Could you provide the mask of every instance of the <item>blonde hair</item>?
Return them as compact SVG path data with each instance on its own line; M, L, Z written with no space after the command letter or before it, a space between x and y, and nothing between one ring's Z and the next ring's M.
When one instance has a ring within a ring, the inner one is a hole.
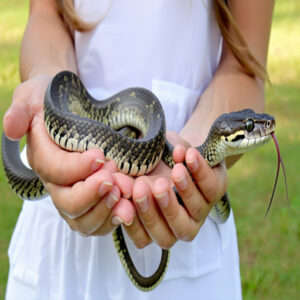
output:
M74 4L73 0L56 0L57 5L59 13L60 13L64 20L67 24L72 30L76 30L82 32L90 31L91 30L98 24L86 22L79 17L74 6Z
M266 69L264 67L251 52L236 23L227 5L227 1L221 0L213 0L213 6L216 18L225 43L226 43L241 66L243 68L244 72L253 77L257 77L265 81L270 82ZM56 0L59 11L65 21L70 27L72 30L76 30L82 32L90 31L95 27L97 23L89 23L82 20L78 15L75 9L73 0Z

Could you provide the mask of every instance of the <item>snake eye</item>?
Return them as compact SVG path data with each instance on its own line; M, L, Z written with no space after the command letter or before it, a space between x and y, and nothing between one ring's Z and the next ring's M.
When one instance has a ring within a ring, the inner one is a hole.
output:
M254 128L254 123L253 119L248 119L245 124L245 129L249 132L251 132Z

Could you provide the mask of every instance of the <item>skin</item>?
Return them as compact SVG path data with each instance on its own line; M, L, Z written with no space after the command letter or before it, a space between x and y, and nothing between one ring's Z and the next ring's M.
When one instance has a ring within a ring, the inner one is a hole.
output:
M20 71L22 83L15 89L12 100L12 104L5 115L3 123L5 134L12 139L18 139L27 134L27 154L30 165L39 175L50 194L57 209L72 229L83 235L102 235L110 233L116 226L122 223L138 249L144 247L153 241L163 248L168 249L178 240L189 241L193 240L207 217L211 208L225 193L227 185L226 164L229 168L239 157L235 157L215 167L211 168L193 147L202 144L212 123L220 114L248 107L260 113L264 108L264 86L262 82L245 74L225 43L223 47L220 65L199 101L197 106L191 117L180 133L168 132L168 139L176 146L173 155L176 165L172 170L161 161L155 170L146 176L131 178L118 172L114 162L107 162L102 152L96 149L81 153L70 153L61 149L51 141L45 128L43 118L43 102L45 90L52 77L61 70L70 70L77 73L73 42L69 33L58 13L53 0L32 0L30 6L30 16L23 40L20 61ZM266 62L268 45L274 0L259 1L231 0L229 6L245 39L253 53L264 66ZM172 184L176 186L185 204L185 208L179 205L172 190ZM192 174L193 181L183 164L185 160Z

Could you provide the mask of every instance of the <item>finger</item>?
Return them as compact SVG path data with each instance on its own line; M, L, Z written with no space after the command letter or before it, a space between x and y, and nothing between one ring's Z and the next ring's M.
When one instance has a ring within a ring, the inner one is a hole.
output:
M90 235L102 235L110 233L113 230L118 226L122 224L124 224L125 229L126 228L132 224L135 216L135 210L134 206L130 200L124 198L120 198L118 202L113 208L110 214L106 219L102 226L100 227L94 232Z
M113 174L114 184L115 184L120 188L122 196L127 199L131 199L132 195L132 190L134 182L134 179L131 177L119 172Z
M5 135L9 138L13 140L18 140L22 138L26 133L28 130L30 123L31 119L31 115L29 109L27 105L27 102L23 101L22 102L18 102L13 104L5 114L3 121L3 128Z
M152 243L152 241L146 230L144 229L143 225L137 216L134 217L132 224L125 226L124 227L128 235L131 239L135 245L138 249L141 249Z
M101 165L101 169L109 171L113 176L114 171L115 173L117 169L117 165L114 160L107 161L103 164L102 165L103 161L101 159L100 163ZM104 158L104 155L101 150L101 155L102 153ZM91 151L90 149L89 151Z
M104 223L111 212L114 205L119 201L120 197L120 191L117 186L114 186L110 192L109 192L105 198L99 199L98 203L81 216L77 218L72 218L64 217L67 221L70 227L74 230L80 233L85 236L90 235L99 229Z
M137 209L139 217L145 229L153 241L158 244L161 248L165 249L169 249L176 241L176 239L160 212L152 198L152 193L148 184L141 176L136 181L133 188L133 199Z
M79 181L72 186L62 186L51 183L45 182L45 187L51 195L54 204L58 210L70 218L75 218L81 216L97 204L97 202L108 194L113 188L113 181L112 176L110 172L106 170L100 170L83 181ZM105 202L110 209L111 205L106 201Z
M174 147L173 154L173 158L175 163L180 163L184 162L186 153L186 149L184 145L178 144Z
M186 162L192 175L194 180L201 191L207 202L215 204L225 193L227 188L227 176L226 167L224 162L222 162L218 165L212 168L208 164L205 160L195 148L189 148L186 153Z
M181 198L184 203L184 205L188 212L191 217L197 222L199 222L204 219L207 215L211 207L210 203L206 201L205 197L202 194L198 187L189 174L186 168L183 164L176 164L172 170L172 179Z
M102 151L98 149L93 149L82 153L74 152L69 152L62 149L53 142L46 131L43 123L41 124L36 124L28 136L27 141L27 155L29 163L38 175L45 181L54 183L60 185L69 185L81 180L83 180L96 171L105 163L105 157Z
M132 224L135 214L135 209L133 204L130 200L123 198L121 198L122 201L115 206L112 212L112 222L115 226L118 225L125 224L123 225L129 226Z
M10 107L6 113L3 120L3 128L5 133L8 138L12 139L17 140L21 138L25 135L29 128L34 115L39 113L42 114L43 109L44 97L45 91L47 86L51 79L51 76L44 75L24 82L15 88L12 99L12 103Z
M186 148L190 147L190 145L186 140L182 139L180 135L177 133L173 131L167 131L167 140L173 145L177 145L179 144L185 147Z
M168 131L167 134L167 139L173 146L174 144L173 154L173 158L176 164L184 161L185 157L185 153L187 148L190 147L190 144L188 143L178 135L178 133L172 131Z
M159 178L155 183L153 188L153 192L155 197L168 224L176 238L185 241L191 241L196 235L205 219L204 217L200 222L196 222L189 214L184 207L179 204L176 196L174 192L170 187L167 180L163 178Z

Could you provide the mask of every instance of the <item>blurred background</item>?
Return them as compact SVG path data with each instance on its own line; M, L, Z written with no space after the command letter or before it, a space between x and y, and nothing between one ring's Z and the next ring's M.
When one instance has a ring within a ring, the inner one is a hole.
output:
M287 176L290 205L288 206L285 196L284 180L281 172L272 207L267 217L264 217L272 191L276 171L277 159L275 147L272 142L265 146L248 154L233 168L229 172L229 193L234 211L238 233L243 293L244 299L300 299L300 154L300 24L300 0L277 0L275 7L269 52L268 69L273 87L266 87L266 111L276 117L277 125L276 133L285 165ZM21 40L28 16L28 0L0 0L0 114L1 118L0 127L2 132L2 118L11 101L13 91L19 82L18 60ZM13 194L7 185L1 161L0 169L0 299L4 298L8 269L8 262L7 251L10 238L23 202Z

